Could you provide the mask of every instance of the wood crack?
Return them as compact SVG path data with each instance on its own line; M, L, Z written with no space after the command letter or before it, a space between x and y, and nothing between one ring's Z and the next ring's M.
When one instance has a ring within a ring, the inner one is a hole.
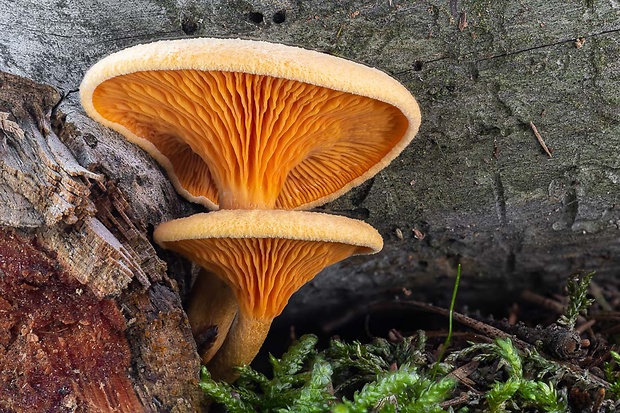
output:
M504 57L508 57L532 51L539 50L544 48L558 46L567 43L574 43L576 38L572 37L541 45L534 46L509 52L493 55L483 58L474 60L476 63L495 59ZM620 28L602 31L597 33L589 34L582 37L588 38L597 37L620 32Z
M460 59L465 63L477 63L494 60L495 59L514 56L520 54L568 43L574 43L576 39L573 37L567 38L553 42L508 52L493 55L477 59L466 59L468 58ZM612 34L616 33L620 33L620 28L613 28L615 29L606 30L582 36L584 38L593 38ZM453 59L449 56L443 56L435 59L421 61L422 65ZM416 71L412 68L397 72L391 74L397 76L414 71Z
M493 184L493 191L497 216L500 226L504 227L507 223L506 212L506 202L505 198L504 187L501 178L501 174L498 170L494 175Z

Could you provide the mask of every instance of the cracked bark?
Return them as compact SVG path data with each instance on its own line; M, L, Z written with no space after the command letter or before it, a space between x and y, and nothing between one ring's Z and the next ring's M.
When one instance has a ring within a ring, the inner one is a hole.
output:
M366 220L379 229L387 242L384 251L377 256L353 258L324 272L294 296L281 322L317 319L352 302L392 295L393 291L407 286L415 299L447 303L457 262L464 264L458 303L501 309L525 288L544 292L578 269L596 270L598 283L615 283L620 267L620 151L620 81L620 28L616 1L545 1L519 2L468 0L305 2L283 1L208 2L139 0L121 5L69 0L61 5L46 3L34 8L27 2L0 0L0 69L54 87L54 93L76 90L86 69L103 56L132 44L174 37L199 36L241 37L288 43L341 56L383 69L405 84L419 100L424 117L420 133L408 149L375 179L322 209ZM7 166L0 183L0 223L31 233L61 226L105 239L96 226L85 226L86 218L95 219L119 240L124 249L106 247L123 266L103 266L108 272L85 281L99 296L167 285L165 276L145 236L160 222L200 210L176 196L158 166L142 152L85 117L72 93L57 108L67 119L55 135L76 161L71 173L52 170L31 151L29 169L49 170L49 180L17 176L21 166ZM191 275L190 265L172 255L158 250L183 298ZM549 160L529 127L533 121L547 145L555 150ZM17 124L27 133L41 127L28 115ZM24 187L35 185L38 195L23 195ZM125 217L115 211L125 209L115 197L131 206ZM459 29L459 16L466 12L468 26ZM5 132L18 119L1 119ZM262 13L259 24L250 19L250 13ZM120 235L113 228L134 224ZM82 182L69 190L61 182ZM78 203L86 189L90 203ZM86 264L70 259L68 265ZM45 243L64 241L60 236Z

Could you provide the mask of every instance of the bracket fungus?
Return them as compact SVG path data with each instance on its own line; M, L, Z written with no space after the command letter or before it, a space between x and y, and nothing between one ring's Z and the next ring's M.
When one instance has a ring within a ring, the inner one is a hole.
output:
M274 210L224 210L216 212L196 215L163 223L154 231L154 238L161 246L178 252L219 277L230 286L238 301L239 311L231 329L223 345L208 365L212 376L229 381L236 376L232 367L249 363L260 349L273 319L281 313L292 294L327 266L353 255L375 253L382 249L383 241L378 232L371 226L363 222L344 217L313 212Z
M81 104L92 118L124 135L127 139L145 149L164 167L177 190L188 199L214 209L308 209L334 199L373 176L391 162L405 147L416 134L420 123L420 111L416 101L404 86L383 72L348 60L296 47L249 40L199 38L162 41L130 47L102 59L87 72L80 87Z

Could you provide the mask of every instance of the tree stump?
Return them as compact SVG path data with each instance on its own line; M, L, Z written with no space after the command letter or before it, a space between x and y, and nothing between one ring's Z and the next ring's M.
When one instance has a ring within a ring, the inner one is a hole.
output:
M175 282L168 278L165 265L149 242L143 222L115 186L101 174L83 168L60 140L58 134L70 134L54 109L61 97L54 89L17 76L0 73L0 200L0 380L0 410L9 412L34 411L109 411L130 412L153 411L197 411L202 401L198 387L199 360Z

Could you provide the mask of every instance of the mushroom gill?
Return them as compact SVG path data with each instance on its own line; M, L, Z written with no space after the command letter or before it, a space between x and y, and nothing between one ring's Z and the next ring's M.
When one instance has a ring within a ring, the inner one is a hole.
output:
M407 118L394 106L374 99L287 79L236 72L185 70L139 71L115 77L99 85L93 92L93 104L103 117L126 128L137 136L148 141L171 163L174 175L181 186L194 197L204 196L223 209L294 209L340 190L383 159L402 138L408 126Z

